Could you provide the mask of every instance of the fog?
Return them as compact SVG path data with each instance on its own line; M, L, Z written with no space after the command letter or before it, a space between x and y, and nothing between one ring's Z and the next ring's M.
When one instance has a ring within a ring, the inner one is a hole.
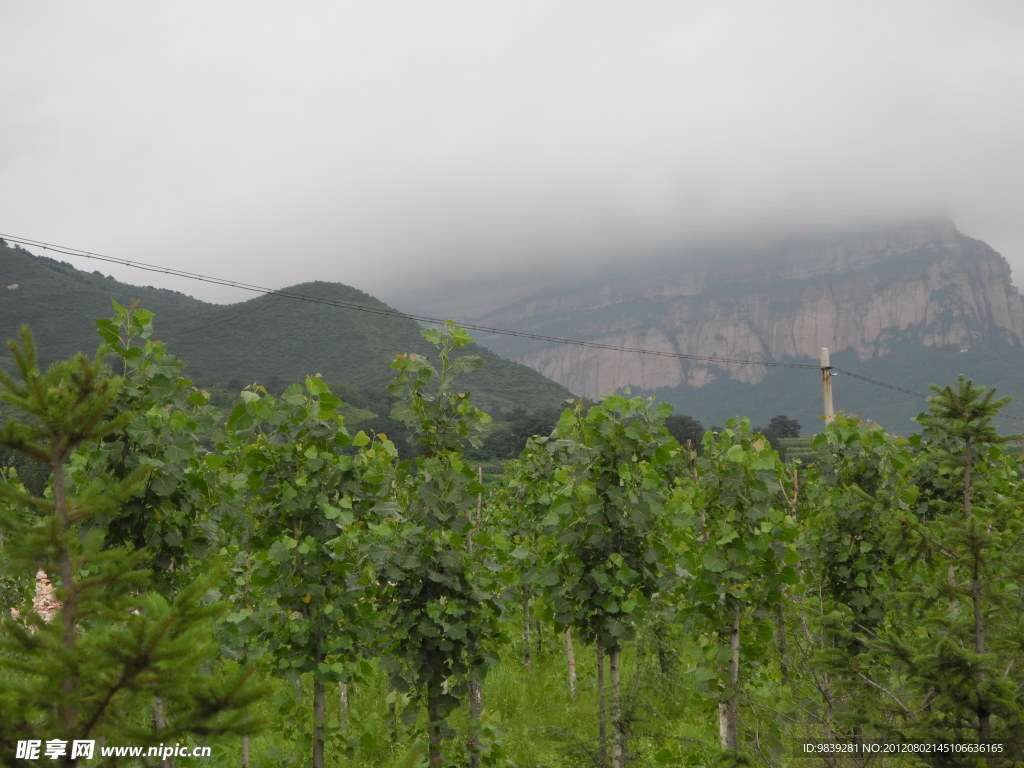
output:
M188 1L162 4L101 0L86 4L3 4L0 62L0 232L133 260L277 288L316 278L348 283L400 305L441 284L513 271L575 270L715 240L942 213L1008 257L1019 285L1024 274L1024 221L1019 214L1024 164L1024 5L1014 2L644 2L342 2ZM171 287L212 301L238 302L251 294L68 258L80 269L97 269L129 282Z

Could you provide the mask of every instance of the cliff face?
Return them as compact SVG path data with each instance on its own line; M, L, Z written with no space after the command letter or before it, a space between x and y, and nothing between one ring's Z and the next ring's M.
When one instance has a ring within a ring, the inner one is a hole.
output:
M488 325L619 346L721 358L782 361L815 359L821 346L836 352L853 351L861 361L889 356L897 342L969 352L998 342L1024 346L1024 304L1011 282L1007 261L985 244L960 234L950 221L937 221L831 239L820 238L774 246L760 253L705 256L698 266L688 261L621 275L556 286L478 317ZM503 338L489 343L496 351L524 363L580 395L597 398L625 385L644 390L676 386L705 387L724 377L756 385L768 372L763 366L704 363L675 358Z

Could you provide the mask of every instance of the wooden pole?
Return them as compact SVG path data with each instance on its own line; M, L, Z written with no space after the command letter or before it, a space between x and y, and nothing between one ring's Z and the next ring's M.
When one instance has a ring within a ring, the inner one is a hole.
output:
M820 353L820 361L822 376L822 384L824 411L824 417L826 425L835 421L835 415L833 403L831 368L828 348L821 348Z

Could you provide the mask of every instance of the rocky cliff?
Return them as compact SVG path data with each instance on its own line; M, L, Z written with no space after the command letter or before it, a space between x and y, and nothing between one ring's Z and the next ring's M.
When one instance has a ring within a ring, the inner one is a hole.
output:
M485 340L495 351L524 363L582 396L599 397L625 385L642 390L703 387L726 380L757 384L769 373L766 366L708 363L668 356L678 354L758 361L815 360L821 347L854 354L859 362L887 357L903 344L970 353L997 345L1024 346L1024 304L1011 282L1008 263L986 244L961 234L950 220L936 220L835 236L795 239L740 253L709 251L647 265L624 265L619 273L559 284L478 315L474 319L490 326L666 353L660 356L500 337Z

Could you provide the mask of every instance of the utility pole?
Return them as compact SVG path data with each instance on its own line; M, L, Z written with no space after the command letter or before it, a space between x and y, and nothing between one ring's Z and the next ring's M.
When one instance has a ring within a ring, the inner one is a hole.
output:
M831 368L829 354L829 350L827 347L820 350L820 362L822 377L822 386L824 410L824 417L826 425L835 421L835 414L833 405L832 382Z

